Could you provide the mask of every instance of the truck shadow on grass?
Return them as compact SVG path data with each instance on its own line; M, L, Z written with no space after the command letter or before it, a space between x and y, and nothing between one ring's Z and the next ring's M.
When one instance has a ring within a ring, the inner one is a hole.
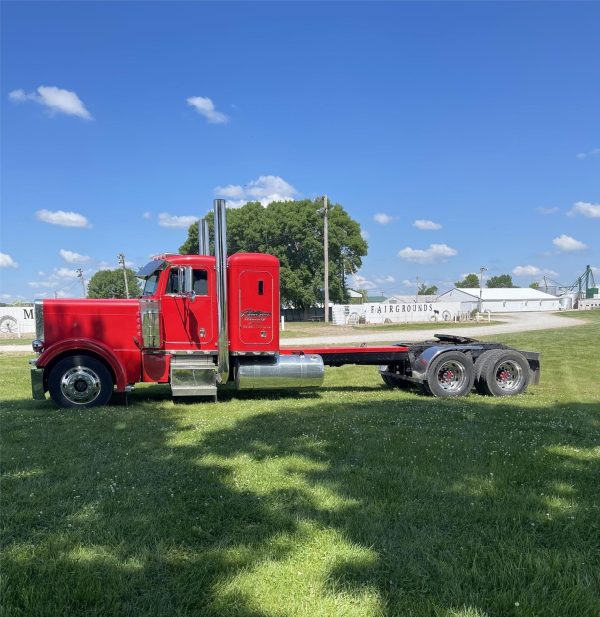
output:
M354 399L345 388L331 387L336 397L284 395L272 400L250 396L237 406L235 399L222 405L158 408L155 400L141 401L131 407L55 411L9 400L24 411L5 417L3 469L3 602L6 615L235 615L245 617L278 614L449 615L464 608L464 615L599 615L599 584L599 408L595 403L569 403L540 407L477 398L443 401L412 396ZM247 410L254 397L258 410Z

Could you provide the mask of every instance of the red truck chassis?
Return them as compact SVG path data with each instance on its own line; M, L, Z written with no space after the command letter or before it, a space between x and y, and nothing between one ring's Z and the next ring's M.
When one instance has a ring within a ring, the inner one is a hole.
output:
M415 387L427 394L445 398L467 395L474 388L481 394L503 396L523 393L530 383L539 383L540 365L538 353L519 351L497 343L486 343L458 336L436 335L436 340L383 346L292 348L279 346L279 261L267 254L240 253L227 257L225 200L215 200L215 256L209 254L207 221L199 221L200 250L198 255L159 255L137 273L145 282L142 298L130 300L36 300L36 339L32 346L39 356L30 362L33 399L43 400L47 391L59 407L89 407L107 404L114 392L130 392L137 382L170 383L173 396L202 396L216 400L218 387L232 382L237 389L308 388L322 385L325 367L352 364L378 366L383 381L390 387Z

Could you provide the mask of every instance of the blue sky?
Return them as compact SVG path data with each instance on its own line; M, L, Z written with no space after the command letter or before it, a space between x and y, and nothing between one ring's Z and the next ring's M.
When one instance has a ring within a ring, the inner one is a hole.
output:
M140 267L153 253L176 250L185 239L188 221L205 213L217 195L231 200L312 197L326 193L358 220L369 243L369 253L353 285L392 294L413 290L416 277L445 289L465 274L486 265L489 275L511 273L515 282L524 286L546 274L562 283L572 283L589 263L600 274L600 3L318 3L2 2L2 129L0 261L0 301L81 293L75 270L81 266L88 279L98 268L117 265L117 253L124 252L128 262Z

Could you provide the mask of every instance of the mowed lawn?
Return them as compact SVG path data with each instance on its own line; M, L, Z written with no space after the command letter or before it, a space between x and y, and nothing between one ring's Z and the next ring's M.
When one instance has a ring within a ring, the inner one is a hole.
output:
M600 616L600 313L593 315L587 326L499 337L509 344L542 352L542 384L513 399L491 399L473 395L461 400L443 401L384 387L374 367L328 368L325 388L314 392L249 394L223 392L220 403L173 403L165 387L138 387L128 404L93 410L56 410L51 403L31 401L26 355L0 354L0 386L2 434L2 615L53 616L317 616Z

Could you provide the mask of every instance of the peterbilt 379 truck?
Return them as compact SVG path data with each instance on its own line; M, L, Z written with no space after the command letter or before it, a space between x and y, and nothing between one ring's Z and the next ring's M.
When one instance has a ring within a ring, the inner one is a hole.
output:
M483 394L502 396L523 393L530 383L539 382L539 353L515 350L498 343L483 342L458 336L436 335L436 340L405 344L351 347L286 348L279 345L279 261L269 254L239 253L227 257L225 200L215 200L214 235L215 256L209 254L207 221L199 221L200 250L198 255L159 255L137 273L145 281L141 297L136 299L50 299L35 301L36 337L32 347L40 355L30 362L33 398L44 400L47 391L58 407L89 407L107 404L114 392L129 392L139 382L169 383L174 397L209 397L216 401L219 386L232 382L237 389L306 388L322 385L325 367L352 364L377 366L383 380L390 387L413 385L425 393L440 397L456 397L469 394L474 389Z

